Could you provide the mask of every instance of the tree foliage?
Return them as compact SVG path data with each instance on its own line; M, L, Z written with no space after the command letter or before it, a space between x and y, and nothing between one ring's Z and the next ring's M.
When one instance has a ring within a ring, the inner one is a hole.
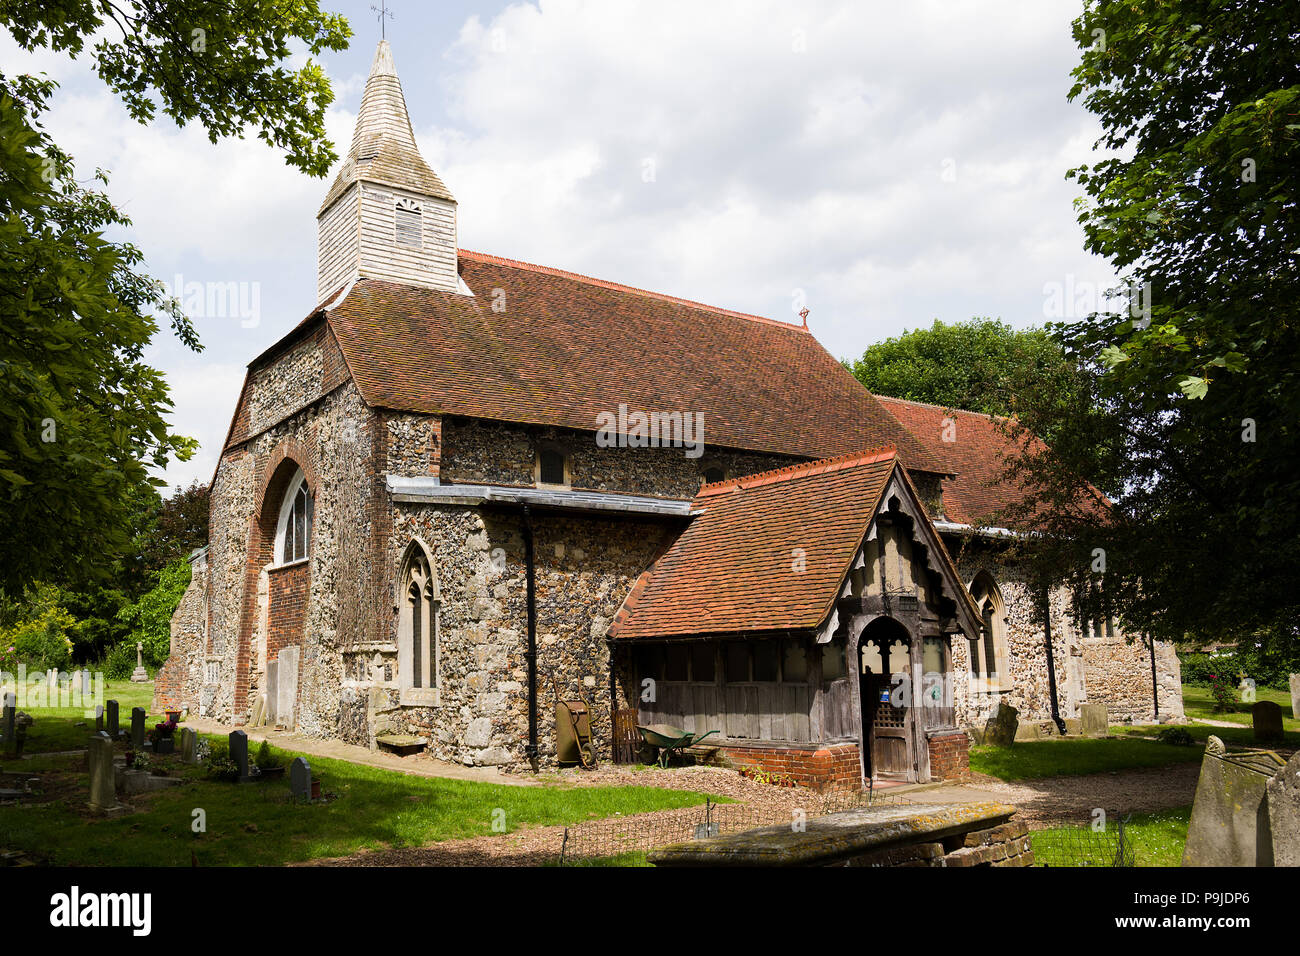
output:
M1023 426L1053 437L1052 455L1032 455L1012 466L1036 488L1024 507L1047 516L1030 552L1043 575L1071 581L1085 604L1117 610L1130 628L1168 638L1273 639L1295 636L1298 599L1290 564L1300 532L1300 446L1300 362L1296 250L1300 248L1300 7L1260 2L1089 2L1073 30L1083 52L1073 91L1103 123L1099 162L1071 171L1086 192L1079 205L1088 250L1108 258L1137 297L1127 308L1097 314L1053 330L1087 378L1085 400L1073 404L1041 389L1022 394L1016 410ZM1062 507L1086 480L1115 501L1109 510Z

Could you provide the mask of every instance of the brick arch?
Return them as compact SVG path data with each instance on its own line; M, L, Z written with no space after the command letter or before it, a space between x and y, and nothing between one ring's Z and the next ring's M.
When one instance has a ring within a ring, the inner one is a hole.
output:
M259 576L263 568L271 563L282 499L293 476L302 470L310 494L319 502L316 455L297 439L285 439L273 449L260 469L262 475L248 531L245 574L245 598L242 610L236 664L234 700L234 719L239 724L248 707L252 672L253 641L261 611L258 592ZM295 571L297 589L302 591L302 612L305 617L306 595L310 594L312 561ZM273 588L268 595L268 621L273 631L275 626L270 616L275 613L276 594ZM275 649L268 634L267 655L269 659ZM286 639L285 645L294 642Z

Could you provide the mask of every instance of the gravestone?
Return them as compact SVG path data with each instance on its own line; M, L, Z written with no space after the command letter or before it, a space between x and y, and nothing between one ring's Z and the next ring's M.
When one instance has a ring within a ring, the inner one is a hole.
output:
M186 727L181 729L181 758L183 763L190 764L198 764L197 751L197 734L194 729Z
M1219 737L1210 736L1208 740L1199 778L1182 861L1182 866L1273 866L1275 841L1295 840L1295 834L1278 834L1270 822L1270 809L1267 804L1268 786L1288 767L1279 755L1266 749L1228 753ZM1288 793L1280 788L1278 800L1286 800ZM1293 797L1296 791L1292 787L1288 794Z
M143 748L145 739L145 726L146 712L144 708L138 707L132 709L131 724L131 742L134 749L138 752Z
M1091 703L1085 703L1080 706L1081 733L1087 737L1104 737L1108 735L1108 709L1105 704Z
M92 693L91 674L89 670L83 669L81 673L81 688L83 696L88 696Z
M264 724L270 726L276 726L278 721L276 709L277 700L279 665L278 660L272 660L267 663L266 672L266 700L263 717Z
M256 728L262 726L264 716L265 698L265 694L259 694L255 699L252 708L249 721L249 726Z
M96 705L95 710L95 729L97 733L104 731L104 709L103 705Z
M113 741L102 735L95 735L88 739L88 764L90 776L90 792L89 805L92 810L99 811L111 810L117 806L116 793L116 771L113 759Z
M311 795L311 773L310 766L304 758L296 757L290 765L290 781L291 793L294 799L304 799L309 800Z
M1016 708L1005 702L1000 702L994 712L987 721L983 738L984 745L1010 746L1015 742L1018 726L1018 712Z
M1300 867L1300 752L1297 752L1266 785L1266 806L1273 849L1273 866Z
M0 733L3 733L3 740L5 753L12 755L17 753L16 728L16 696L11 692L6 692L4 696L3 711L0 717Z
M121 728L117 724L117 700L111 700L104 703L104 723L108 723L108 735L110 740L117 740L122 734Z
M1281 708L1276 702L1265 700L1259 700L1252 707L1252 719L1255 742L1281 742L1283 738L1283 729Z
M237 765L239 772L239 778L241 782L249 779L248 737L243 730L235 730L228 734L230 759Z
M1289 682L1292 706L1292 718L1300 721L1300 674L1291 674L1289 678Z
M131 682L147 682L149 679L142 661L142 650L143 646L142 642L137 642L137 664L130 678Z
M269 692L274 692L277 698L276 711L276 725L290 729L294 727L294 715L297 692L299 649L296 645L281 649L278 656L278 675L277 686L268 688Z

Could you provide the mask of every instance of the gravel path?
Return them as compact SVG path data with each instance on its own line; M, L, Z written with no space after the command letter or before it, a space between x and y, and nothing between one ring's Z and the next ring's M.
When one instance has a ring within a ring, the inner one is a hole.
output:
M1110 813L1143 812L1188 805L1193 799L1200 764L1188 763L1167 767L1007 783L978 775L970 783L922 790L904 790L899 796L917 803L947 803L997 799L1018 807L1019 815L1033 828L1090 823L1093 807L1103 807ZM821 795L802 788L783 788L754 782L731 770L709 767L688 767L663 771L606 766L591 772L567 771L540 776L539 781L579 786L655 786L711 793L736 799L741 806L720 805L719 817L742 819L748 812L758 821L786 819L799 808L811 817L833 808ZM554 863L563 840L564 826L526 827L505 835L490 835L420 847L366 851L346 857L314 861L302 865L333 866L532 866ZM692 807L638 815L608 822L608 832L653 826L660 833L676 824L687 828L699 819L702 808Z

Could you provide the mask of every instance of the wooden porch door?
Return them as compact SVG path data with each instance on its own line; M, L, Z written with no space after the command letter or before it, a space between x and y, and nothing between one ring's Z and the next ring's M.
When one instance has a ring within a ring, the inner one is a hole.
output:
M861 654L860 675L863 738L869 758L865 769L872 779L910 781L915 779L915 762L912 751L914 714L910 703L911 681L910 642L905 635L891 628L888 634L874 635L865 632L860 643ZM891 678L895 674L903 675L901 682Z

